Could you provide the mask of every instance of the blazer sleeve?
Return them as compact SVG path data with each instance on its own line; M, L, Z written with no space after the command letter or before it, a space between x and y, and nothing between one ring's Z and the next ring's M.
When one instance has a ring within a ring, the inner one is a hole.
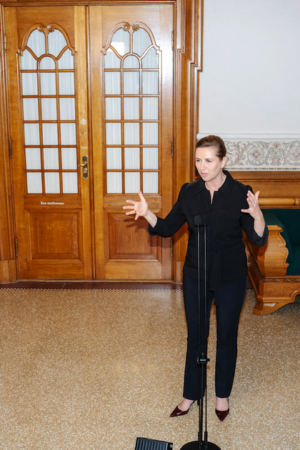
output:
M177 201L168 215L163 219L157 216L157 222L154 228L149 223L148 230L151 236L158 235L166 238L168 237L172 237L181 227L186 221L186 217L182 211L182 203L184 195L185 189L188 185L186 182L181 188Z
M246 232L247 236L249 239L253 244L261 247L265 245L268 239L269 233L267 225L265 225L265 228L262 236L260 237L256 232L254 228L254 219L250 214L246 213L242 213L241 223L242 225L242 229ZM250 208L247 201L245 197L245 202L243 207L240 209L246 209ZM251 186L246 186L247 190L246 192L249 190L253 193Z

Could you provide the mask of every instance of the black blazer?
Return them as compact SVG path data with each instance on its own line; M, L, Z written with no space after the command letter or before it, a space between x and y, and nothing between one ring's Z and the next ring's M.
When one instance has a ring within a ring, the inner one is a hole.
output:
M218 294L220 283L237 281L247 276L247 263L244 244L242 240L242 230L244 230L252 243L259 246L265 245L268 238L268 230L266 226L262 237L258 236L254 229L254 219L247 213L242 213L240 209L248 209L247 196L247 191L253 189L233 179L229 172L224 170L226 177L224 184L214 194L212 204L210 193L206 188L204 180L200 179L192 183L187 183L182 186L176 203L165 219L158 217L156 227L148 227L150 235L158 235L164 237L172 237L184 223L188 223L189 236L187 252L183 271L190 276L197 279L197 229L194 222L196 216L206 216L208 221L207 232L207 268L208 272L207 279L211 290L215 291L215 304L218 304ZM203 226L200 226L200 265L201 279L204 281Z

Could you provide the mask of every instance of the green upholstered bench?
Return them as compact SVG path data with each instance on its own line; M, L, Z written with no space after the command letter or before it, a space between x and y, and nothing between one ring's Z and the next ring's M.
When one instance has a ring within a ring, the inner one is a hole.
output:
M269 239L265 246L260 248L248 242L248 246L251 253L248 258L249 276L255 290L257 298L257 302L254 311L257 314L264 315L275 311L286 304L294 302L296 296L300 294L300 209L281 209L278 208L274 209L262 209L269 232Z

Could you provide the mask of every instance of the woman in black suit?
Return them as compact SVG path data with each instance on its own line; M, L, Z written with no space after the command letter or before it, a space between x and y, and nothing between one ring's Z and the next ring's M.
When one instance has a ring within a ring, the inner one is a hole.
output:
M188 247L183 272L183 287L185 310L188 329L188 340L184 380L183 400L171 414L171 418L187 414L192 403L200 398L197 360L199 344L198 319L197 248L197 229L194 223L195 216L206 216L208 221L207 232L207 299L208 303L206 320L207 336L201 328L200 344L202 349L206 349L209 330L209 317L213 298L216 306L217 324L217 347L215 380L216 398L216 414L222 422L229 413L229 398L233 384L237 354L237 341L239 318L247 287L247 263L244 245L242 241L242 229L253 243L262 247L268 240L268 231L258 201L259 191L254 195L252 189L235 180L224 168L226 163L226 148L222 139L216 136L208 136L198 141L196 147L196 167L201 178L195 182L183 184L176 203L166 218L162 219L154 215L149 209L146 200L139 191L140 202L128 201L133 206L125 206L124 209L131 209L126 215L135 214L135 220L142 216L149 222L149 234L167 237L173 236L184 223L188 222L189 236ZM204 297L204 261L202 248L200 248L201 286L201 296L202 302ZM202 236L199 242L204 242ZM200 230L203 235L203 226Z

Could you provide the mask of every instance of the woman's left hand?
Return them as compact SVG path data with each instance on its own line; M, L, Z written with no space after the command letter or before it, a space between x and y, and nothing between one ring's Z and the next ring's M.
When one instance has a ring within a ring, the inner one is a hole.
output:
M260 192L261 191L257 191L255 194L255 195L249 190L247 194L247 200L249 207L249 209L243 209L241 210L242 212L250 214L254 219L260 219L262 215L261 208L260 210L258 199Z

